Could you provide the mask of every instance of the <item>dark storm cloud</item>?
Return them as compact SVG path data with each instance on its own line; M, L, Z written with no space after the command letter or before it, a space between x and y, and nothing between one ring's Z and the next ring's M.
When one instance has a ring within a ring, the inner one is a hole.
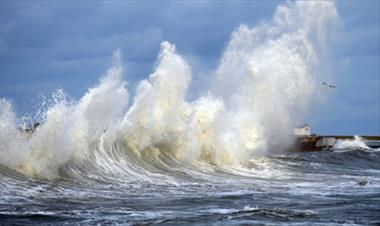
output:
M276 2L266 4L262 2L251 3L247 2L236 3L210 2L174 2L166 1L162 2L106 1L29 1L1 1L1 8L1 73L0 96L8 96L8 88L42 81L57 83L71 94L78 97L85 91L87 85L96 82L102 71L105 71L110 61L110 56L115 49L121 49L123 53L127 74L132 83L148 76L156 57L161 41L168 40L176 44L179 51L195 61L208 62L214 66L227 41L232 30L241 23L256 23L259 19L267 17L275 10ZM31 97L42 90L27 89L22 93L16 94L16 99L20 98L26 101L26 96ZM57 87L49 87L50 91ZM198 64L203 66L207 64Z

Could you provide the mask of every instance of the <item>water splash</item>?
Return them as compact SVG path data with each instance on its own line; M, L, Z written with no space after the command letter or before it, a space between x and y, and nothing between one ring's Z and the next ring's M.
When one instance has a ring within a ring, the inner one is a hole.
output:
M185 100L191 80L191 69L183 57L177 53L174 45L167 42L162 43L156 66L149 78L140 82L130 106L128 102L129 96L122 78L121 51L114 52L114 63L97 86L90 88L78 102L72 101L60 90L53 95L53 105L49 107L44 115L44 123L30 136L17 128L17 119L9 101L1 99L1 158L0 163L27 175L51 179L60 175L60 171L66 167L80 171L88 168L101 170L105 174L121 174L130 179L153 178L168 170L175 166L209 170L215 167L245 166L255 154L282 149L293 141L291 134L293 125L301 121L312 97L325 35L326 24L337 16L333 2L297 2L279 6L272 20L262 23L255 27L241 26L233 32L218 67L215 71L212 86L207 95L190 102Z
M354 135L354 140L338 140L336 144L333 149L334 149L335 152L339 152L352 151L359 150L366 151L375 150L377 149L373 149L367 146L363 139L360 136L356 135L355 137Z

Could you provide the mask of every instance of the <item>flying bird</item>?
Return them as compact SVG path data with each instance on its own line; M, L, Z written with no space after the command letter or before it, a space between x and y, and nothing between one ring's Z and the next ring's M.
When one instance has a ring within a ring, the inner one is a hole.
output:
M336 88L336 86L331 84L325 83L327 82L322 82L322 86L323 85L329 88Z

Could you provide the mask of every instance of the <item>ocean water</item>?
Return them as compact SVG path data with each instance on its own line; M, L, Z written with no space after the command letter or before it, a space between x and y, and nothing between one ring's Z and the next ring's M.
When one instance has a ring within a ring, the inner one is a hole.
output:
M380 152L372 150L352 150L345 152L336 152L290 153L260 158L252 161L249 168L232 168L226 169L215 166L212 171L205 171L184 166L169 160L164 156L159 156L162 161L159 165L151 165L149 172L152 181L142 181L137 177L133 180L126 181L114 175L97 175L91 167L78 168L73 166L62 169L60 177L52 181L30 178L2 166L0 170L0 221L2 225L22 225L81 224L162 225L247 225L254 224L277 225L295 224L302 225L380 225ZM359 183L363 181L369 182L363 186Z
M331 24L339 17L333 1L300 1L279 5L272 18L264 20L255 26L241 25L232 33L216 69L211 74L204 74L205 90L199 91L200 95L190 101L192 76L191 67L172 43L163 40L154 69L148 77L140 81L135 91L127 90L128 68L123 68L121 50L115 50L113 64L100 80L78 99L72 98L62 90L58 90L49 97L41 97L34 110L24 117L14 110L14 104L6 97L0 99L0 225L97 224L228 225L255 224L361 224L379 224L379 191L380 179L379 152L368 148L359 140L349 143L339 143L335 151L315 153L297 153L288 151L294 141L293 128L304 121L311 103L323 98L320 85L327 73L323 63L328 53L326 43ZM35 121L42 123L32 132L26 132Z

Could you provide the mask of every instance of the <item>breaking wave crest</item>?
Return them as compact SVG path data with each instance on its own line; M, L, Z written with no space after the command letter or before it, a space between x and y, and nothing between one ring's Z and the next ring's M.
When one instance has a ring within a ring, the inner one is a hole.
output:
M123 178L123 180L155 180L160 181L189 174L207 176L204 172L230 168L248 166L254 155L284 148L292 142L292 127L302 119L313 96L317 77L320 56L323 51L326 24L336 17L334 2L324 1L322 2L297 2L279 6L276 11L272 20L253 27L242 25L234 31L217 68L213 74L213 81L207 95L190 102L185 100L192 77L191 68L184 58L177 53L174 45L168 42L162 42L155 69L149 78L140 82L131 101L122 76L121 51L115 51L113 65L96 86L90 88L79 101L70 100L62 90L54 93L51 104L42 114L43 122L31 135L20 129L20 122L12 108L12 104L6 99L0 99L1 158L0 163L25 175L49 179L53 179L63 175L67 176L100 178L104 177Z
M334 151L337 152L354 151L358 150L371 152L372 151L380 151L380 149L378 148L376 149L368 147L364 140L361 137L356 135L353 140L338 140L335 146L334 147Z

